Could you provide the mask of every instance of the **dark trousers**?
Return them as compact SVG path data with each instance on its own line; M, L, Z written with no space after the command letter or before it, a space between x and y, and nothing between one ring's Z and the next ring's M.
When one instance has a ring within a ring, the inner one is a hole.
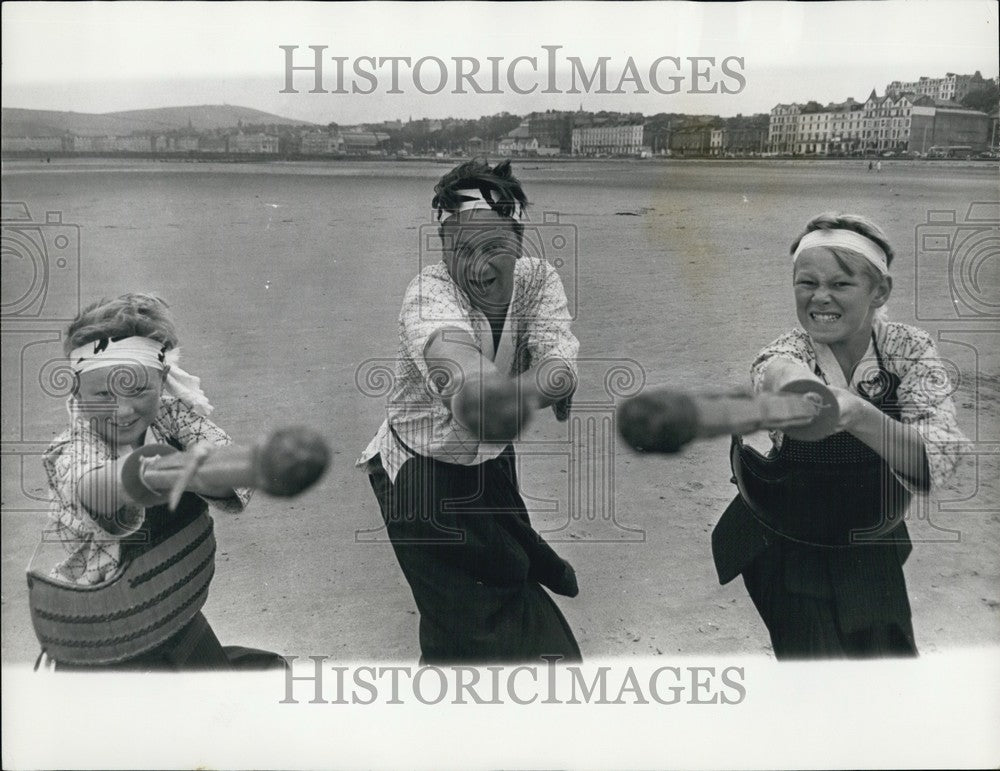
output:
M769 632L775 657L780 660L830 658L912 657L917 655L912 625L908 616L869 625L858 629L846 630L839 614L836 596L825 562L829 556L821 549L778 542L756 558L742 573L745 586ZM809 568L802 568L798 561L808 564Z
M419 633L422 661L428 664L541 662L546 655L577 662L582 658L571 628L543 586L572 597L577 591L573 570L533 529L517 485L512 447L499 457L478 466L458 466L418 455L405 462L393 483L381 467L368 477L379 504L396 557L409 584L420 615Z

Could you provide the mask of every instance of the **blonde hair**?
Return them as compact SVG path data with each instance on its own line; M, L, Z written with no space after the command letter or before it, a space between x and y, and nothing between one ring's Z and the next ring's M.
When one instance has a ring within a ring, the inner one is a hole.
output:
M147 337L163 344L169 349L177 347L178 339L173 318L168 305L158 297L143 293L128 293L112 300L102 299L84 308L67 328L64 344L64 352L68 355L73 349L90 342L102 339L116 339L135 336Z

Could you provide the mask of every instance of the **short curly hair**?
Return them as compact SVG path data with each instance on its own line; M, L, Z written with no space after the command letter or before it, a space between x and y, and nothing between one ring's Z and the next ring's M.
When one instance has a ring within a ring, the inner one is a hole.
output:
M518 209L526 209L528 202L520 182L513 174L510 159L505 160L491 168L486 158L477 157L459 165L440 178L434 189L435 194L432 200L432 208L436 210L439 220L445 212L456 212L462 200L460 190L477 189L490 204L492 209L501 216L512 218Z
M64 343L64 351L68 356L73 349L90 342L103 339L118 339L135 336L147 337L163 344L168 350L177 346L178 338L173 318L166 302L155 296L143 293L129 293L112 300L102 298L83 309L67 328Z

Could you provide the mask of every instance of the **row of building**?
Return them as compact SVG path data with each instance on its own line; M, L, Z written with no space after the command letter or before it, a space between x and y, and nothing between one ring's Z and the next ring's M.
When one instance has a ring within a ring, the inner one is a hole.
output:
M318 130L300 135L299 154L306 155L357 155L381 153L384 148L391 138L390 134L382 131L368 132L343 132L335 130L322 131Z
M652 155L718 157L773 155L825 156L891 152L924 155L939 147L960 146L975 154L995 145L997 137L997 117L929 97L910 94L877 96L873 93L864 103L849 99L844 102L826 105L778 104L767 114L735 118L681 119L660 127L644 123L614 123L570 129L567 149L533 132L530 118L498 141L471 137L459 147L444 148L444 152L486 153L510 157L571 155L585 157L647 157ZM307 156L380 155L407 149L390 147L391 134L383 132L349 132L315 130L302 133L291 142L267 133L236 134L232 135L63 137L2 137L3 152L180 154L201 153L251 155L276 155L280 153Z
M570 148L571 155L592 157L665 155L723 157L765 155L848 155L861 152L882 153L889 151L924 154L936 146L968 146L973 153L987 148L990 131L987 114L963 108L954 102L942 103L927 97L901 96L897 98L874 96L864 104L852 100L824 107L794 104L778 104L770 114L733 119L683 119L659 128L641 123L572 128ZM558 155L561 148L542 145L526 121L514 132L500 140L495 150L502 155Z
M108 153L175 154L204 153L248 155L276 155L289 150L306 155L364 154L379 151L390 138L389 133L375 132L308 131L302 134L293 148L285 147L282 137L265 132L249 133L240 132L222 136L211 134L103 136L2 137L2 151L19 152L61 152L99 154Z
M816 156L887 153L925 155L940 148L963 147L972 155L996 146L998 135L996 110L992 115L964 107L955 101L909 92L889 92L880 97L874 90L864 103L850 98L840 103L777 104L768 115L732 118L684 119L656 128L641 122L575 128L571 129L570 153L581 156L634 156L655 155L706 156L799 155ZM497 151L507 155L556 155L560 148L542 145L528 120L500 141Z
M768 114L731 118L661 114L647 119L642 114L572 111L534 112L523 118L502 114L505 125L498 130L482 119L476 127L489 133L490 138L466 137L458 123L429 120L392 121L364 126L303 129L282 128L271 131L238 131L228 134L185 131L162 135L98 136L3 137L3 151L102 153L204 153L250 155L318 156L408 154L416 151L443 154L460 153L523 156L641 157L655 155L716 157L770 155L824 156L894 152L925 155L940 147L961 147L973 154L997 145L997 115L965 108L954 100L990 84L979 75L948 74L945 78L922 78L914 83L893 81L880 98L874 89L863 103L850 98L840 103L777 104ZM498 138L494 138L512 124L511 119L521 123Z
M165 154L194 152L244 154L277 154L279 150L279 137L265 133L240 133L224 136L207 134L173 135L84 136L71 135L48 137L2 137L2 146L5 151L70 152L81 153L161 153Z
M849 154L857 151L881 153L887 152L925 154L935 147L964 146L975 152L983 151L996 141L996 116L969 109L956 102L910 92L890 92L879 98L874 89L866 101L860 103L852 99L826 105L778 104L771 111L768 135L768 148L771 153L805 155Z
M943 78L934 78L923 76L915 81L894 81L888 84L885 89L886 94L899 95L905 93L910 93L919 96L927 96L937 100L948 101L961 101L967 94L976 89L983 87L988 81L984 80L979 72L969 75L961 75L953 73L947 73ZM1000 85L1000 78L994 78L993 82Z
M933 147L964 146L977 153L997 144L996 116L963 107L958 101L974 90L991 85L978 72L971 75L946 74L943 78L922 77L914 82L893 81L886 86L885 95L880 98L874 89L868 99L861 103L852 99L824 106L814 102L776 105L768 115L723 119L714 117L682 119L657 128L640 117L623 116L615 122L602 123L589 114L581 119L573 113L534 113L498 142L497 153L508 155L642 156L649 154L721 156L774 154L789 155L840 155L856 153L928 153ZM999 77L991 82L1000 86Z

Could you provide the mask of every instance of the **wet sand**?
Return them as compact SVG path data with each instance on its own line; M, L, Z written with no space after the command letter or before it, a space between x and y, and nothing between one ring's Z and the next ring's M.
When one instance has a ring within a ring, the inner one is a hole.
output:
M1000 644L1000 457L986 453L998 441L998 324L955 314L966 296L948 294L948 257L916 260L914 244L931 211L954 210L961 224L971 202L997 200L997 165L886 162L878 175L861 162L694 162L550 163L527 159L514 164L533 201L532 218L550 259L560 258L581 345L581 385L576 399L579 440L547 413L539 414L521 443L521 481L536 525L577 569L581 590L576 600L557 599L587 656L769 652L767 635L739 581L720 588L711 562L709 533L735 491L729 480L728 439L701 443L672 458L635 456L607 433L614 397L644 382L690 388L744 386L755 351L795 324L787 246L811 216L827 209L865 213L884 226L897 250L891 317L930 330L957 377L959 421L985 454L964 464L947 501L911 511L915 550L906 567L918 644L923 652ZM27 202L36 223L52 210L80 229L80 293L85 301L136 289L167 298L178 318L184 367L201 377L219 423L241 442L253 441L280 424L307 423L330 437L335 464L319 486L298 500L256 498L243 515L216 515L219 554L206 613L222 642L263 647L291 655L328 655L343 660L417 659L417 616L411 596L380 525L377 504L355 461L383 419L381 400L364 374L395 356L398 306L407 283L434 254L421 248L434 180L449 167L434 163L177 164L105 161L4 164L2 200ZM45 480L36 454L66 423L60 392L39 386L58 354L59 323L37 318L4 325L3 380L2 661L30 662L38 652L28 615L24 571L45 525ZM54 273L43 313L65 315L75 301L75 284ZM31 280L4 254L5 310ZM984 273L983 297L995 296L997 278Z

